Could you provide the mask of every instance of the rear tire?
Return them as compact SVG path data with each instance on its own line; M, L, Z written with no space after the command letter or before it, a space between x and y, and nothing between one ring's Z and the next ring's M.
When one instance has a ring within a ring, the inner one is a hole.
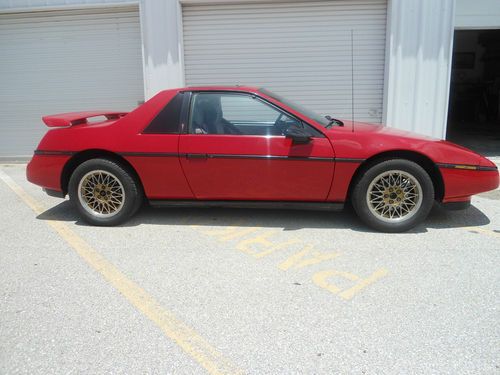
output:
M351 195L351 201L356 213L364 223L377 230L384 232L404 232L414 227L425 219L433 206L434 198L434 187L431 179L425 170L417 164L411 161L403 159L393 159L380 162L368 168L357 180Z
M71 202L73 203L84 220L90 224L100 226L113 226L124 222L137 212L141 205L143 196L140 184L127 169L118 163L107 159L91 159L84 162L77 167L71 176L68 189Z

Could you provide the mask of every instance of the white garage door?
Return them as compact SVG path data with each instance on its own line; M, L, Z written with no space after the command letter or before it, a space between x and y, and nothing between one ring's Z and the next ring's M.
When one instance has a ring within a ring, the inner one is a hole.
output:
M354 105L355 119L361 121L382 122L386 21L387 5L386 0L346 0L342 1L318 1L252 4L214 5L183 5L183 25L185 72L187 85L242 84L262 86L306 105L324 114L351 119L351 29L354 36Z
M142 71L141 38L138 8L100 10L92 12L79 12L75 11L8 14L0 14L0 156L18 156L31 155L41 137L47 129L40 119L42 115L64 112L97 109L129 110L137 106L137 102L144 99Z

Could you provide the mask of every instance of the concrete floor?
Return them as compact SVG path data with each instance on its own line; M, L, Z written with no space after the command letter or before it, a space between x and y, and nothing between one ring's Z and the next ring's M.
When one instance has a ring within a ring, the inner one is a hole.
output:
M471 209L451 213L436 207L424 224L407 233L388 235L367 230L351 212L333 213L268 210L190 209L144 209L128 223L111 229L87 226L78 217L69 202L46 196L39 188L26 182L24 165L4 165L0 167L0 287L0 373L152 373L199 374L203 373L298 374L398 374L402 373L487 374L499 373L500 301L500 189L474 197Z

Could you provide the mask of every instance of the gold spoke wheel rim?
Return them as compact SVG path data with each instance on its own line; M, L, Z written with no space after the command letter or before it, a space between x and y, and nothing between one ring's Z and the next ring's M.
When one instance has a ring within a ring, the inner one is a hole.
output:
M401 170L392 170L381 173L373 179L367 190L366 200L371 213L381 220L387 222L394 223L408 220L416 214L422 204L423 198L421 185L415 177L409 173Z
M108 171L100 170L95 170L85 174L81 179L78 188L78 194L80 203L85 210L92 215L98 217L106 218L114 216L122 210L125 200L125 193L123 185L117 177Z

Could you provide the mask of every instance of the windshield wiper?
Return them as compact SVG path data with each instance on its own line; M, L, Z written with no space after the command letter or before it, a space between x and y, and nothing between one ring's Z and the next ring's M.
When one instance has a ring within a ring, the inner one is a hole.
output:
M333 126L334 125L343 127L344 125L344 123L340 120L330 117L332 116L326 115L325 117L329 122L326 128L329 128Z

